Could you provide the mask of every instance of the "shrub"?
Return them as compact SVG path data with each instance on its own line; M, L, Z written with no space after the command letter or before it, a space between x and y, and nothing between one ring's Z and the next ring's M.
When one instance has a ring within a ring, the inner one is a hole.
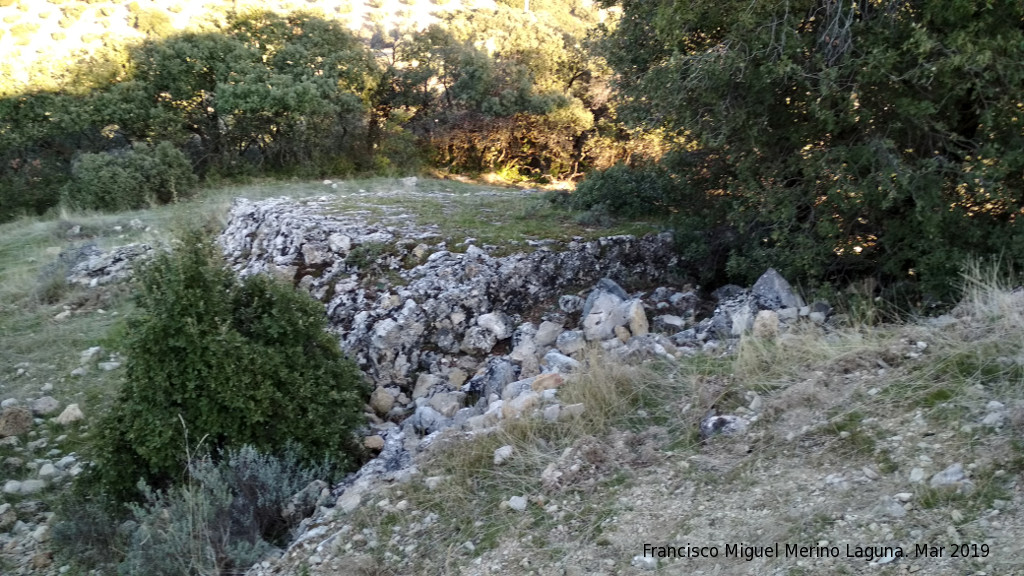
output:
M282 513L290 498L323 473L323 468L303 468L292 451L279 458L261 454L249 445L233 450L218 464L207 458L198 459L189 465L190 482L161 493L144 488L145 502L132 508L135 525L126 557L120 567L120 573L177 576L198 568L198 573L222 573L226 570L245 569L266 556L273 546L287 544L281 538L297 519L286 520Z
M612 214L630 217L663 214L667 211L667 205L673 204L677 193L676 186L667 170L657 165L639 168L632 168L622 164L618 164L606 170L593 172L581 183L570 197L570 204L574 209L587 210L602 208Z
M141 208L154 203L169 203L191 195L197 181L186 156L169 143L162 142L157 145L137 144L129 150L82 155L72 168L72 180L62 189L62 199L68 205L81 209L120 210Z
M322 305L290 286L258 274L240 281L215 258L214 244L197 232L187 234L172 253L159 255L140 272L137 281L137 314L128 321L126 380L112 411L103 420L96 447L98 481L119 498L127 501L139 477L158 489L169 485L184 470L182 421L187 424L189 433L204 440L216 457L231 448L249 444L266 453L278 453L293 441L303 461L314 461L328 455L341 466L353 463L353 428L361 423L361 409L367 392L356 365L342 355L336 340L326 332Z

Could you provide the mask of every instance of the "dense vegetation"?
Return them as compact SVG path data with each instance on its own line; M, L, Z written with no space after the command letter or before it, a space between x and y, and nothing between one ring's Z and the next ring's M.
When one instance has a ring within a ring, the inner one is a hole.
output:
M172 176L172 190L130 190L125 183L154 172L180 173L180 156L146 153L174 148L186 156L199 179L257 174L316 176L413 172L426 168L469 173L495 172L511 180L587 179L568 201L599 216L671 216L685 257L704 283L747 282L770 265L813 285L873 277L892 297L901 292L948 300L951 282L964 258L1003 251L1016 261L1024 251L1018 220L1024 201L1024 68L1024 6L1012 0L785 0L750 2L604 0L622 15L602 23L598 10L577 0L533 0L501 0L496 9L454 12L442 23L417 32L379 29L368 42L357 38L338 22L306 14L232 13L204 32L166 34L165 27L152 27L148 41L131 48L110 47L63 75L65 82L0 98L0 219L47 211L59 203L111 210L188 195L192 181ZM111 182L110 191L93 187L87 179Z
M168 143L187 155L200 178L264 174L292 174L313 177L374 173L411 173L429 165L459 172L497 171L513 180L564 177L581 171L599 155L584 144L609 113L598 80L606 74L584 48L587 31L596 22L594 9L583 8L581 2L540 2L531 13L501 3L494 11L480 10L453 13L446 23L417 32L379 30L368 43L358 38L339 22L300 12L285 16L262 12L229 14L215 31L155 35L131 49L113 46L86 59L64 75L66 82L43 89L4 95L0 102L0 219L46 211L62 200L59 191L84 162L102 163L91 154L115 155L135 143ZM116 206L105 199L86 207L110 209Z
M604 52L615 71L622 116L637 126L661 129L697 147L658 166L670 175L652 200L636 199L653 211L671 210L688 217L695 198L708 217L698 228L728 230L710 239L705 251L729 253L716 267L738 279L749 280L771 265L810 281L874 276L893 291L914 283L936 298L946 296L965 256L1003 252L1019 265L1024 257L1024 231L1019 218L1024 207L1024 27L1024 5L1014 0L781 0L772 2L608 0L624 10L618 27L604 38ZM608 172L589 185L590 195L604 178L623 178Z

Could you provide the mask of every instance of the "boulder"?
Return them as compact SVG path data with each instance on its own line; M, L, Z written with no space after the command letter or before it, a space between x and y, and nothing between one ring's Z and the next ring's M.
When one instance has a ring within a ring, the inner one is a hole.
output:
M0 438L12 436L19 436L26 433L31 429L33 422L33 417L32 413L28 408L16 406L12 406L4 409L0 414Z
M610 291L595 290L588 299L582 318L583 335L587 341L601 341L610 339L615 335L614 330L616 326L621 326L627 323L626 309L622 306L623 300Z
M548 321L543 321L538 328L535 338L536 347L545 347L552 346L563 329L564 324Z
M503 340L511 336L513 330L511 321L507 315L500 311L483 314L477 317L477 325L492 332L497 340Z
M581 366L581 362L555 351L551 351L544 356L544 363L548 366L551 371L566 374L579 369Z
M391 410L395 403L395 397L392 392L383 387L377 387L370 396L370 405L376 413L382 416L387 415Z
M517 380L517 371L515 367L506 357L492 357L487 360L482 368L462 387L462 391L475 394L487 399L491 394L501 395L506 385Z
M630 332L634 336L643 336L649 332L649 323L642 302L638 299L628 301L623 305L626 306L625 314Z
M750 291L754 297L758 307L762 309L775 310L782 308L800 307L804 305L803 300L793 292L791 286L774 268L770 268L759 277Z
M459 349L466 354L477 355L483 355L489 353L496 343L497 338L494 332L485 328L478 326L468 328Z
M565 355L571 355L582 350L587 345L582 331L576 330L570 330L561 333L556 340L555 344L558 350Z
M450 418L454 417L457 411L462 408L467 394L460 392L443 392L434 394L429 401L429 406L433 408L439 413L446 418Z
M85 419L85 417L77 403L75 404L71 404L66 407L56 419L57 424L66 425Z
M60 403L54 398L50 396L44 396L30 402L30 408L34 416L46 416L56 411L60 408Z

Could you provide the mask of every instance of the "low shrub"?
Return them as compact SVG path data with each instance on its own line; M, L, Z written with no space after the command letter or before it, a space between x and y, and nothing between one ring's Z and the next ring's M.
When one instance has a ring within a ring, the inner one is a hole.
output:
M323 468L302 467L295 452L286 452L281 458L262 454L249 445L237 450L231 450L221 462L216 464L209 458L197 459L189 465L190 481L165 492L159 492L144 488L145 502L132 506L134 525L128 544L126 557L119 567L119 573L175 576L194 573L213 574L247 568L267 556L274 546L287 544L284 538L297 518L286 519L282 514L291 497L326 472Z
M361 411L367 392L356 364L344 357L335 339L328 334L322 305L289 285L259 274L240 280L216 258L215 244L198 232L189 232L171 253L160 254L138 274L136 285L137 313L129 319L125 345L127 378L110 413L100 423L95 448L97 481L106 492L125 502L134 499L138 479L159 490L175 483L185 468L183 422L194 437L203 439L215 458L246 443L265 453L279 453L293 442L303 462L319 461L327 455L341 467L355 463L357 451L352 430L363 422Z
M157 145L137 144L129 150L82 155L72 167L72 180L62 188L62 199L65 204L76 209L93 209L114 211L141 208L151 204L163 204L173 202L191 195L197 182L186 156L169 143L163 142Z

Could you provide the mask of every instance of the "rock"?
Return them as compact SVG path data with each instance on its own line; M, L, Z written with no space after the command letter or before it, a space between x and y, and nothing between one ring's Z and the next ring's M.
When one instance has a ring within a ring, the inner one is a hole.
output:
M370 406L378 415L385 416L390 412L395 403L395 397L392 392L383 387L377 387L370 396Z
M412 395L414 400L428 395L433 388L441 384L443 380L438 375L423 373L418 376Z
M733 415L720 415L715 408L712 408L701 421L699 425L700 438L705 441L713 436L720 434L725 435L736 435L745 432L749 424L747 420L739 416Z
M542 374L534 378L530 386L531 389L536 392L542 392L549 389L555 389L562 385L565 381L563 376L557 373L548 373L546 374Z
M799 307L804 305L803 300L793 292L791 285L773 268L769 268L755 283L750 292L754 297L759 308L770 310L777 310L781 308Z
M508 505L512 510L519 511L525 511L527 507L528 503L527 499L522 496L512 496L508 501Z
M652 556L636 555L631 559L631 565L641 570L656 570L658 566L658 561L656 557Z
M16 511L10 503L0 504L0 534L9 531L14 526L18 519ZM8 493L5 487L4 492Z
M83 376L88 373L87 367L81 366L83 367L78 367L72 370L69 374L73 377L79 377Z
M121 363L117 361L108 361L106 362L100 362L97 366L103 371L111 371L116 369L120 367Z
M477 316L477 325L493 333L495 337L498 341L506 339L512 335L512 324L508 316L501 312L493 312Z
M384 448L385 442L383 438L379 435L370 435L372 436L365 437L363 443L366 448L370 450L378 451Z
M58 469L51 463L43 463L37 472L37 476L41 479L45 481L51 480L59 475Z
M686 322L684 319L678 316L665 314L654 317L654 329L672 333L680 331L685 328Z
M898 502L888 495L884 495L881 499L876 511L883 515L895 518L901 518L907 515L907 510Z
M747 291L741 287L733 284L726 284L713 291L711 294L712 297L719 301L734 299L739 296L746 294Z
M521 364L531 360L536 361L537 347L536 335L538 330L532 323L524 323L517 328L513 335L513 349L509 356L514 361Z
M558 421L561 413L561 406L558 404L554 404L545 407L542 412L542 416L545 421L552 422Z
M580 362L556 351L549 351L544 357L544 363L553 371L565 374L578 370L582 366Z
M14 480L9 480L5 482L3 489L3 493L8 494L19 494L21 491L21 482Z
M59 402L51 396L46 396L33 400L29 406L34 416L46 416L58 410L60 406Z
M628 341L631 336L629 329L624 326L614 326L614 332L615 336L620 342L625 343Z
M625 325L627 321L626 310L622 307L623 300L614 293L595 289L588 298L582 318L582 326L585 339L589 341L600 341L607 340L613 337L615 327Z
M563 330L563 324L549 321L543 321L538 328L534 340L537 347L545 347L553 345Z
M531 377L526 379L513 382L507 385L503 390L501 396L501 400L511 400L528 390L531 390L531 386L536 377Z
M350 252L352 245L352 240L348 235L337 233L328 235L328 247L331 251L344 257Z
M46 542L49 538L49 527L46 525L41 525L33 531L31 536L34 541L41 543Z
M86 418L76 402L67 406L56 419L57 424L68 425Z
M93 246L89 254L82 254L80 250L78 255L71 257L76 263L69 266L69 271L66 277L68 283L92 287L122 280L131 276L133 265L138 261L148 256L152 251L152 247L145 244L130 244L114 248L104 253ZM62 253L61 260L68 258Z
M102 347L98 346L94 346L85 350L80 353L80 363L84 365L89 364L97 360L102 355L103 351Z
M584 300L578 296L572 295L564 295L559 297L558 304L560 310L568 314L579 312L583 309L584 304Z
M505 357L492 357L487 360L482 368L462 387L462 391L467 393L476 394L484 398L488 397L492 394L501 395L507 385L517 380L517 372L515 366Z
M565 355L570 355L583 350L586 344L582 331L576 330L568 330L559 334L555 342L557 349Z
M466 394L462 392L444 392L435 394L430 398L429 405L446 418L452 418L459 409L463 407Z
M750 330L753 324L756 311L756 307L753 296L741 294L733 298L720 301L713 314L707 331L709 335L719 338L727 338L738 337Z
M8 398L0 402L0 409L5 409L11 407L17 406L21 403L18 399L14 398Z
M460 350L465 353L473 355L483 355L489 353L496 343L497 339L496 335L490 330L479 326L475 326L468 329L460 346Z
M26 433L31 429L33 422L32 412L28 409L23 407L14 406L3 409L0 413L0 438L15 436L19 436Z
M627 308L625 312L630 333L634 336L641 336L646 335L649 331L649 323L642 303L639 299L629 300L626 304Z
M45 488L47 482L37 479L29 479L21 482L19 492L22 495L30 495L38 492Z
M970 483L966 476L961 463L954 463L942 471L932 476L928 484L933 488L949 487L960 489L967 487Z
M448 426L449 422L442 414L429 405L424 405L418 407L411 418L409 420L415 430L429 434L442 429Z
M493 456L494 464L497 466L502 464L511 458L514 452L514 447L510 445L505 445L495 450Z
M541 395L531 390L521 394L512 400L502 403L501 408L501 414L504 419L513 419L526 416L540 405Z
M773 310L760 310L757 314L754 320L752 334L755 338L764 339L773 339L778 336L779 328L779 318L778 313Z
M52 558L53 558L52 552L41 552L34 555L29 562L29 566L35 570L43 570L51 566L53 562Z
M352 512L358 508L361 503L361 498L362 494L358 491L353 489L348 489L338 499L336 502L336 508L347 514Z

